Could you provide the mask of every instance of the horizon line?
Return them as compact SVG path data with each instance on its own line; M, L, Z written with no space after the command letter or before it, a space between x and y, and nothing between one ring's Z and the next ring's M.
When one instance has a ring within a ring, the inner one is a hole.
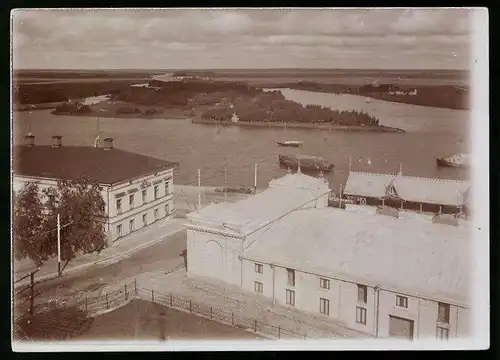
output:
M285 67L283 68L25 68L11 69L14 71L40 70L47 71L73 71L77 70L86 71L121 71L125 70L144 71L220 71L227 70L234 71L257 70L261 71L270 70L297 70L326 71L383 71L471 71L467 68L463 69L437 68L322 68L292 67Z

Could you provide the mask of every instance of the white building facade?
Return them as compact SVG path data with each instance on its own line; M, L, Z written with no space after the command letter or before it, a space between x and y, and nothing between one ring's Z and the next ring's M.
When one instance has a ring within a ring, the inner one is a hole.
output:
M257 195L235 204L217 204L188 215L187 236L188 277L198 277L239 286L242 292L258 294L278 304L293 308L375 337L400 337L410 339L444 339L469 336L469 317L467 289L467 232L464 227L433 223L431 219L412 213L404 214L399 218L377 214L372 207L348 206L347 210L327 208L328 186L321 180L298 173L273 181L268 189Z
M115 181L111 180L97 181L105 204L105 211L108 217L105 227L110 241L115 241L123 237L163 219L173 218L174 211L173 182L175 163L165 163L166 167L158 160L162 166L143 167L133 175ZM26 175L21 171L14 169L13 182L13 191L18 192L28 183L36 182L41 190L51 187L57 187L57 181L63 177ZM112 149L103 151L119 151L119 157L123 157L126 166L126 157L130 154L116 149ZM97 151L102 149L89 148L82 151ZM142 155L132 154L134 157ZM102 153L103 157L108 153ZM145 160L149 157L143 156ZM48 200L42 198L42 201Z

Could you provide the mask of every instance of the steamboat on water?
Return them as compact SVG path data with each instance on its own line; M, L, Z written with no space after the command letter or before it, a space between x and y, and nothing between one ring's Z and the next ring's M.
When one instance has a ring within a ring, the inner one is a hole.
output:
M302 155L290 156L282 155L278 155L280 165L294 170L298 169L299 165L302 170L330 172L334 170L335 165L330 163L326 160L324 158L312 156Z
M304 141L292 140L288 140L284 141L277 141L277 143L279 146L290 147L298 147L302 146L303 142Z
M470 165L470 156L467 154L458 153L446 158L438 158L436 159L436 163L438 167L443 167L464 168L468 168Z

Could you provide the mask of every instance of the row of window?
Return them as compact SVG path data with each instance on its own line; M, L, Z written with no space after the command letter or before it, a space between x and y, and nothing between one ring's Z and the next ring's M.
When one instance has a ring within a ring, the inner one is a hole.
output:
M118 224L116 227L116 233L118 237L119 237L123 236L123 229L122 224ZM129 222L129 233L131 233L136 230L135 229L135 219L130 219ZM148 220L147 213L146 213L142 215L142 227L144 227L148 225ZM169 204L165 204L165 212L164 217L167 217L170 213L170 209ZM159 210L158 208L154 210L154 221L155 221L159 220Z
M367 321L367 309L363 307L357 306L356 309L356 323L363 325L366 325ZM326 315L330 315L329 299L319 297L319 313ZM449 329L438 325L437 327L436 338L440 340L448 340L449 334ZM286 289L286 304L291 306L295 306L295 290ZM263 283L261 282L255 281L254 286L254 290L259 293L263 293ZM407 306L407 297L399 297L405 299L406 299L406 308ZM448 305L446 304L438 303L441 305ZM448 319L449 321L449 314Z
M135 194L129 194L128 199L129 204L129 208L130 210L135 208ZM122 214L122 198L118 198L120 199L116 199L116 206L117 214ZM148 201L147 196L147 189L143 189L141 194L142 196L142 205L147 204ZM155 185L154 188L154 200L156 200L160 198L159 193L159 185ZM165 183L165 189L164 196L168 196L170 193L170 188L169 183L167 180Z
M438 322L449 324L450 312L450 305L445 303L440 302L438 305ZM368 290L366 285L358 284L358 302L362 303L367 304ZM408 297L396 295L396 306L402 308L408 308ZM287 269L287 286L295 286L295 270L291 269ZM330 290L330 280L325 278L320 278L319 286L323 289ZM255 263L255 272L259 274L263 274L263 264Z

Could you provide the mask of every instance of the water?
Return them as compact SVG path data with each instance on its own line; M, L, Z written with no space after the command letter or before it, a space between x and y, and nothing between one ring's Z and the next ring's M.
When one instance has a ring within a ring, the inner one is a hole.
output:
M265 187L270 180L281 176L286 172L277 165L278 154L300 154L321 156L337 165L334 174L324 174L336 190L347 178L350 155L352 160L352 169L359 171L397 173L402 163L404 174L410 175L454 179L464 179L468 177L466 170L436 167L435 158L469 151L467 129L469 111L451 110L417 106L375 100L367 104L364 97L326 94L298 90L282 89L287 98L306 104L313 103L340 109L366 111L378 117L383 124L404 128L408 133L352 133L288 128L286 134L283 129L263 128L218 127L206 125L192 124L189 120L100 118L100 138L113 137L118 148L180 163L175 180L176 184L197 185L197 168L201 169L202 185L219 186L224 184L225 172L228 186L254 186L254 163L258 163L258 187ZM93 146L97 128L97 118L87 116L58 116L50 114L50 109L30 112L19 112L14 114L14 143L18 143L28 131L29 116L32 118L32 132L36 137L36 144L50 144L52 135L63 135L63 144ZM285 148L276 146L276 140L301 139L305 144L300 148Z

